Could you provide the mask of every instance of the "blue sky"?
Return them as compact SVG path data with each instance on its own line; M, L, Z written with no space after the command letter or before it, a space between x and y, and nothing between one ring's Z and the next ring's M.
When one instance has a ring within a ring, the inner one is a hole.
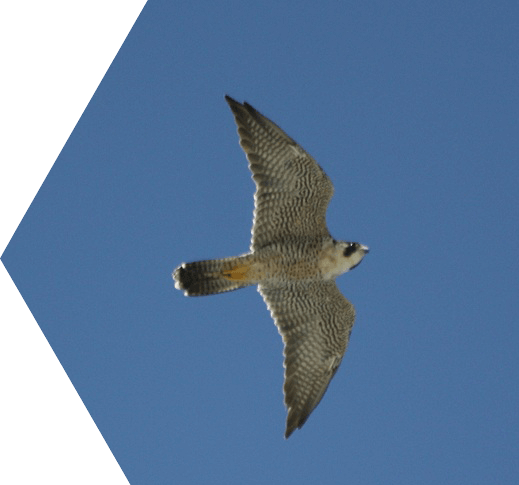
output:
M153 483L399 483L515 483L519 474L518 262L519 174L517 5L513 2L329 2L199 3L179 5L164 1L148 1L96 90L69 137L1 258L5 267L131 485ZM249 246L254 188L224 93L248 102L273 120L315 157L336 185L328 214L328 225L335 238L360 241L372 249L361 266L338 279L338 286L357 308L357 319L346 356L324 399L303 428L284 441L285 411L282 400L282 342L263 302L254 287L213 297L187 299L174 288L170 273L180 262L242 254Z

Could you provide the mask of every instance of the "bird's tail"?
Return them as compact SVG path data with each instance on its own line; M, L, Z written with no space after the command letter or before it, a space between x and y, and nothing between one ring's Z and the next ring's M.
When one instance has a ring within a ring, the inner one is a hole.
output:
M176 288L183 291L186 296L198 296L221 293L238 289L255 283L251 277L251 270L252 255L244 255L244 256L221 259L200 261L189 263L184 263L174 270L173 276Z

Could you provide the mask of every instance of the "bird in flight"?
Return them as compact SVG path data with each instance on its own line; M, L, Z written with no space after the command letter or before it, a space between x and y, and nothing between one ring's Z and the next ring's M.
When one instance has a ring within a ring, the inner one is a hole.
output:
M334 240L328 231L325 217L328 204L333 194L332 182L315 160L277 126L247 103L240 103L226 96L236 122L241 146L246 154L256 187L254 215L250 252L240 256L181 264L173 273L176 288L183 291L186 296L197 296L221 293L256 284L269 309L284 343L284 397L288 413L286 425L285 438L289 437L295 429L301 428L321 400L345 353L355 317L354 307L341 293L335 283L336 277L356 267L368 252L368 247L358 243Z

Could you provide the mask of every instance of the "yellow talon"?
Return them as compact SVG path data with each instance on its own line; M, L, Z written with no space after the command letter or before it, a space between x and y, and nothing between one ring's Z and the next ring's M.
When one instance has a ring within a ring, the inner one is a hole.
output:
M229 270L226 270L222 271L222 275L227 279L232 280L245 280L250 267L249 265L239 265L234 267Z

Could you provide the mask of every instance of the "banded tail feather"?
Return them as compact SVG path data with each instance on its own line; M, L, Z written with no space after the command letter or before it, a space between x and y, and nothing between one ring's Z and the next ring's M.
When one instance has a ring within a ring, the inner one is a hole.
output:
M251 255L245 255L245 256L220 259L199 261L190 263L184 263L174 270L173 276L176 288L182 290L186 296L199 296L222 293L235 290L255 283L247 279L247 273L250 266Z

